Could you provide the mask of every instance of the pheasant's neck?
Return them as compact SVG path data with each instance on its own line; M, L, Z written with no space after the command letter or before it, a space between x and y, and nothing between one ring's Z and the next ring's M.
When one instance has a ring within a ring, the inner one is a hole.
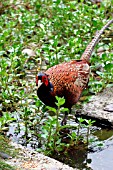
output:
M49 82L48 86L47 86L44 84L41 85L37 91L37 94L39 98L44 104L52 107L56 107L55 103L56 101L55 97L54 96L53 97L51 93L53 90L53 85Z
M43 95L45 96L46 95L49 93L50 93L50 89L49 84L47 87L44 83L38 88L37 92L38 96Z

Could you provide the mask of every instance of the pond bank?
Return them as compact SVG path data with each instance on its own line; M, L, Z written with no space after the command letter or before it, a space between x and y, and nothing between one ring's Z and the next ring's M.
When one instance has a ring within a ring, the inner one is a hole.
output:
M96 120L97 124L101 124L100 125L109 127L113 128L113 87L109 88L107 88L102 91L102 92L97 94L97 95L91 97L90 101L86 104L84 105L82 109L77 110L77 115L79 115L88 118L88 117Z
M76 168L72 168L67 165L64 164L60 162L55 160L55 159L50 158L33 150L34 149L29 149L19 144L17 144L13 142L11 142L11 144L14 148L15 149L19 149L19 154L16 156L18 157L12 158L5 160L5 163L10 164L8 165L14 166L16 170L77 170Z

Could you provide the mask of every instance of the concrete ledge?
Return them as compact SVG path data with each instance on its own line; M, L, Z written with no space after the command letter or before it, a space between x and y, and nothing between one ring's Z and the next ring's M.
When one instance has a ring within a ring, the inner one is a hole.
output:
M62 163L56 160L49 157L45 156L44 155L37 152L32 149L29 149L19 144L17 144L13 142L11 142L11 146L12 145L14 149L19 149L19 153L16 158L11 158L4 161L10 165L14 166L16 169L17 170L78 170L75 168L69 167L69 166Z
M98 123L102 124L104 126L108 126L113 128L113 88L107 88L102 91L104 92L99 93L96 95L91 97L90 101L86 104L84 105L82 109L78 110L77 111L77 117L78 115L80 116L82 115L83 117L95 119L97 122Z

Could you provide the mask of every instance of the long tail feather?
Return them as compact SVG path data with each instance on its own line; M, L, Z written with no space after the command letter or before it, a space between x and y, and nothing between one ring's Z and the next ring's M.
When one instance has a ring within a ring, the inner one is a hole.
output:
M94 48L98 41L101 35L104 31L107 27L108 28L111 23L113 23L113 19L111 20L99 31L98 31L93 39L86 48L84 52L81 57L81 60L84 60L89 61L89 59L94 49Z

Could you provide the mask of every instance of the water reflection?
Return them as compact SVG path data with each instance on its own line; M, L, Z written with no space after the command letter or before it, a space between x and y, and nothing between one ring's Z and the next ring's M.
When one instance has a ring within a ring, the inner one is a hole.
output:
M80 146L77 147L79 148L74 148L67 152L69 153L65 154L53 155L52 158L54 158L64 163L69 165L70 166L74 168L78 168L79 170L83 170L87 169L88 170L92 170L92 168L88 165L93 161L89 158L88 157L88 151L89 150L85 149L84 145L80 145Z
M103 141L108 139L109 138L113 136L113 130L107 129L101 129L96 131L92 134L95 136L97 136L99 141Z

